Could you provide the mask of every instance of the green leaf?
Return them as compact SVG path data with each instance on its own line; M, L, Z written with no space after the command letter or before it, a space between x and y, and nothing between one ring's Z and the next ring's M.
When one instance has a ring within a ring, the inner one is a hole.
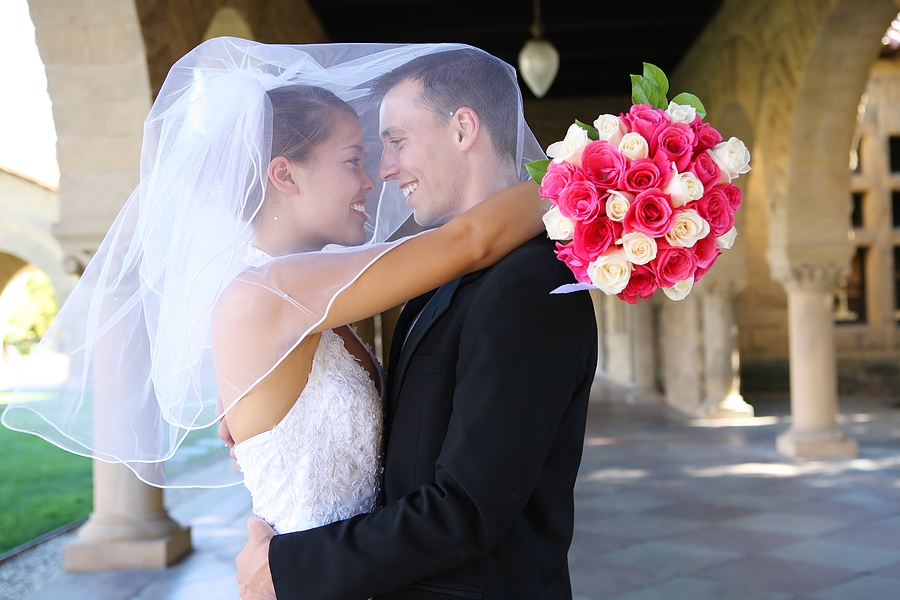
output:
M594 140L599 140L599 133L596 128L591 125L587 124L576 119L574 122L587 132L589 139Z
M672 101L678 104L691 106L695 109L697 114L703 119L707 114L704 107L699 98L692 94L684 92L677 95Z
M643 65L643 75L644 79L653 82L654 87L658 89L663 100L664 100L669 89L669 85L668 80L664 72L653 64L644 62Z
M529 174L536 183L541 184L543 178L551 161L548 159L542 159L526 163L525 166Z
M644 79L641 75L631 75L632 89L632 104L651 104L650 98L648 96L644 86Z

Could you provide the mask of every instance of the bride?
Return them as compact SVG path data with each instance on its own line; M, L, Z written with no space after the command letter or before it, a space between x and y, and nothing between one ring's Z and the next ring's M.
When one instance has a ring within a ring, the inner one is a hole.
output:
M383 378L379 364L347 324L383 311L467 273L486 268L542 230L536 185L523 182L493 196L437 229L393 242L384 242L411 214L397 186L378 186L366 171L379 161L378 106L367 92L376 78L418 56L459 46L384 46L366 45L272 46L220 37L201 45L174 65L147 119L141 162L141 180L41 344L40 351L68 355L70 375L49 400L12 402L2 416L6 427L35 434L71 452L128 465L142 480L157 486L234 484L236 477L221 472L172 481L164 468L192 431L217 425L216 399L219 395L245 484L253 496L254 511L281 533L319 526L375 509L379 483ZM541 155L529 131L519 128L518 164Z

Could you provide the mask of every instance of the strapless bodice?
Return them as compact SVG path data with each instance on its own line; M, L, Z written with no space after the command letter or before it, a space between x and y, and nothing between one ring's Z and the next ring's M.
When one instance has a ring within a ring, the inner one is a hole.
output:
M234 452L253 500L253 512L270 523L278 533L305 530L374 510L381 478L382 403L377 388L365 370L345 347L341 337L327 329L322 334L314 356L307 384L290 411L274 428L235 445Z

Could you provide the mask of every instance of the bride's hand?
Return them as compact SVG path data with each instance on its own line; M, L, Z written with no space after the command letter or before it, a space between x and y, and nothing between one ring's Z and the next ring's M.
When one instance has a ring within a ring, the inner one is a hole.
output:
M233 459L237 459L234 452L235 441L232 436L226 419L222 418L219 422L218 435L226 444L230 450L230 454ZM220 394L217 398L217 403L215 413L217 419L224 411L223 402Z

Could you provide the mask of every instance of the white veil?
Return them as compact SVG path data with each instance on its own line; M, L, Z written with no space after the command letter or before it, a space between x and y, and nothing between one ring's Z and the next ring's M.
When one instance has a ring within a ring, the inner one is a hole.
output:
M426 45L334 44L303 46L267 45L234 38L218 38L203 43L173 65L145 123L140 183L125 204L76 287L34 353L67 356L68 378L34 401L24 387L17 390L1 421L11 429L35 434L68 451L106 461L126 464L145 482L159 486L220 486L241 483L241 475L232 469L198 469L191 457L215 458L228 450L215 436L217 383L210 341L212 312L226 287L246 269L254 231L251 221L262 204L272 144L272 105L267 92L296 83L326 88L358 112L366 145L365 168L374 175L383 149L378 130L378 101L370 93L374 80L420 56L457 50L480 51L454 44ZM360 247L278 258L265 267L268 286L281 303L271 314L272 327L257 334L266 337L270 351L247 353L240 380L230 382L238 399L270 372L325 316L334 298L393 244L385 242L411 214L395 181L377 185L366 201L368 243ZM508 100L508 111L517 116L515 160L521 181L528 177L523 164L544 156L522 117L521 95ZM308 291L302 298L290 297L278 281L301 277ZM515 71L507 65L491 57L515 84Z

